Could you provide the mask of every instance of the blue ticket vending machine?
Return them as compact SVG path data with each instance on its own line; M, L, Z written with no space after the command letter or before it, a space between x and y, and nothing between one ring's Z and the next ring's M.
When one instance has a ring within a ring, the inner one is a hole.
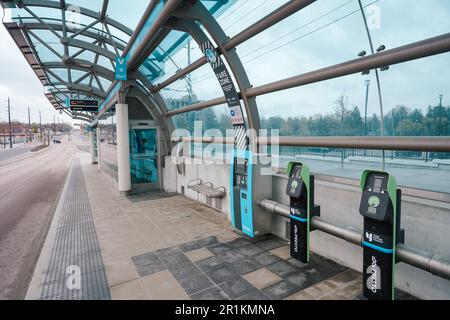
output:
M272 191L272 176L269 174L263 174L262 167L258 162L258 157L248 150L233 150L231 155L230 172L230 205L232 226L252 238L261 235L271 232L272 214L262 209L259 205L260 201L267 198L270 199Z
M150 190L158 188L159 169L158 162L158 128L142 127L132 127L129 134L130 144L130 164L131 180L134 190L140 185L144 189Z

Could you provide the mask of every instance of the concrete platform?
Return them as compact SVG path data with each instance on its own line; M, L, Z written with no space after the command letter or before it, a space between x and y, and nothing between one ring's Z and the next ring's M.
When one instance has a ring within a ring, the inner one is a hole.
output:
M236 233L225 215L181 195L162 192L157 192L128 197L119 196L108 178L98 173L97 166L90 165L88 153L80 153L73 166L81 165L81 170L72 170L72 180L69 176L67 191L72 183L78 183L78 188L84 188L89 200L88 206L78 206L76 210L89 210L92 214L102 265L80 272L88 276L81 278L81 288L75 288L73 295L63 295L64 299L79 299L94 298L99 291L90 292L89 275L105 272L107 292L102 291L97 298L128 299L190 299L194 300L217 299L247 300L276 299L302 300L307 299L329 299L342 300L359 299L363 281L360 274L323 257L313 254L310 263L306 265L298 262L290 257L288 243L271 235L251 239ZM43 298L43 290L52 291L45 276L52 267L50 251L58 244L50 231L27 297L33 299ZM77 256L80 260L67 259L67 261L86 261L96 250L79 251L76 246L67 255ZM81 212L73 219L86 219ZM67 201L68 194L63 195L60 202ZM81 241L70 237L66 241ZM75 180L74 174L83 175ZM59 269L66 270L62 264ZM410 298L402 294L401 298ZM82 239L80 247L84 246Z

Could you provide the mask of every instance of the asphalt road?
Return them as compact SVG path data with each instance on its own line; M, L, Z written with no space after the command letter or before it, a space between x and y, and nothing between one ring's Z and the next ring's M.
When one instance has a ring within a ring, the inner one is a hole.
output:
M69 143L65 137L62 144L54 145L42 152L14 162L9 159L8 164L0 167L0 299L23 299L37 261L61 191L71 163L74 153L81 151L76 147L86 144L78 135L73 135Z
M3 161L17 156L25 153L29 151L37 145L34 144L30 145L26 145L25 144L21 145L14 145L13 149L10 149L8 144L6 149L3 148L3 145L0 145L0 161Z

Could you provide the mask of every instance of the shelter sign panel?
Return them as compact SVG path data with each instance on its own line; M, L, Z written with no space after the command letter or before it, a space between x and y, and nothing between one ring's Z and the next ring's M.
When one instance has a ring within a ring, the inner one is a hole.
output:
M99 105L99 101L94 99L67 99L66 102L67 107L72 111L91 112L98 112Z
M247 148L248 144L246 137L243 138L241 133L245 130L245 121L240 102L240 99L229 72L220 56L216 51L212 43L208 41L202 44L201 49L212 68L218 80L226 99L232 124L236 131L235 145L237 149L243 150Z
M115 71L115 80L120 81L125 81L128 79L127 76L127 59L122 57L118 56L115 61L116 62Z

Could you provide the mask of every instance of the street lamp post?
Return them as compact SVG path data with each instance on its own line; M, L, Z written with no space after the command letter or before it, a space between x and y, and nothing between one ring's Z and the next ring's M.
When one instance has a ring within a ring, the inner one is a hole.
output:
M370 80L368 79L366 80L365 81L366 90L365 107L365 112L364 129L364 135L367 136L367 120L368 106L369 88L370 84Z
M439 119L439 136L443 135L442 134L442 104L443 94L440 94L439 97L440 102L439 103L438 115Z

